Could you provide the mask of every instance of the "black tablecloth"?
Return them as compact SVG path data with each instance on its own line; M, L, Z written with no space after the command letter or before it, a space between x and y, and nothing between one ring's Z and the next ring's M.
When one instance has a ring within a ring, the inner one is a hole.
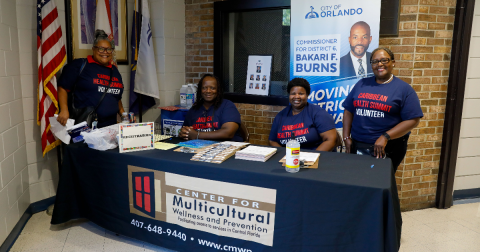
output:
M66 147L51 224L58 224L77 218L86 218L109 230L154 244L179 251L322 251L398 251L402 224L397 191L390 160L376 159L371 157L325 152L321 152L319 169L302 169L299 173L289 174L278 162L285 154L285 148L278 148L277 154L265 163L241 160L237 160L233 157L220 164L189 161L192 155L172 151L152 150L120 154L118 150L100 151L90 149L84 144L74 144ZM129 206L129 165L169 173L204 179L257 187L276 189L273 244L270 246L247 240L215 235L211 233L183 227L179 225L148 218L133 214ZM150 224L182 233L185 237L153 233L135 226L135 220Z

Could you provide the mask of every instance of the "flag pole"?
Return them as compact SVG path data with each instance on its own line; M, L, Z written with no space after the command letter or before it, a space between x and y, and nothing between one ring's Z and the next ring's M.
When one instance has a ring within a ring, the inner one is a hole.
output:
M137 31L141 32L142 25L143 19L143 14L142 1L144 0L138 0L139 5L138 15L140 20L137 23ZM139 122L143 122L142 114L143 114L142 94L139 94L138 107L139 105ZM138 44L136 45L140 46L140 45L141 33L138 37Z

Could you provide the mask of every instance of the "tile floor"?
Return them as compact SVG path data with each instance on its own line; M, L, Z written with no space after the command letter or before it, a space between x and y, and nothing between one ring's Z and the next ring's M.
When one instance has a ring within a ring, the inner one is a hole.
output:
M480 251L480 202L456 205L446 210L441 210L433 208L402 213L403 229L400 252L475 252ZM16 252L123 252L149 251L154 252L171 252L173 251L123 236L117 236L113 233L85 220L79 220L60 225L53 226L49 224L51 217L42 212L32 216L10 251Z

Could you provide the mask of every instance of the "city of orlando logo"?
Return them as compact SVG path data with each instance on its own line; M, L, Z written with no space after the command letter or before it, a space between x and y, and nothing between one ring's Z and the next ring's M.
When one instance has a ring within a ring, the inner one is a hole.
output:
M315 9L313 8L315 7L311 6L310 5L311 11L306 14L305 19L308 19L319 18L319 14L317 12L313 11Z

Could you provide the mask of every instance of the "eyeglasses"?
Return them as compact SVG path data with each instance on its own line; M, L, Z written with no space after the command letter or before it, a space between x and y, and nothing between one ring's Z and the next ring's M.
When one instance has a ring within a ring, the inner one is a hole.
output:
M114 49L112 48L107 48L95 46L93 47L99 50L98 51L102 53L106 52L108 53L112 53Z
M379 60L371 60L371 62L370 62L372 66L374 66L378 65L379 61L380 62L384 65L390 62L392 60L389 58L383 58Z

